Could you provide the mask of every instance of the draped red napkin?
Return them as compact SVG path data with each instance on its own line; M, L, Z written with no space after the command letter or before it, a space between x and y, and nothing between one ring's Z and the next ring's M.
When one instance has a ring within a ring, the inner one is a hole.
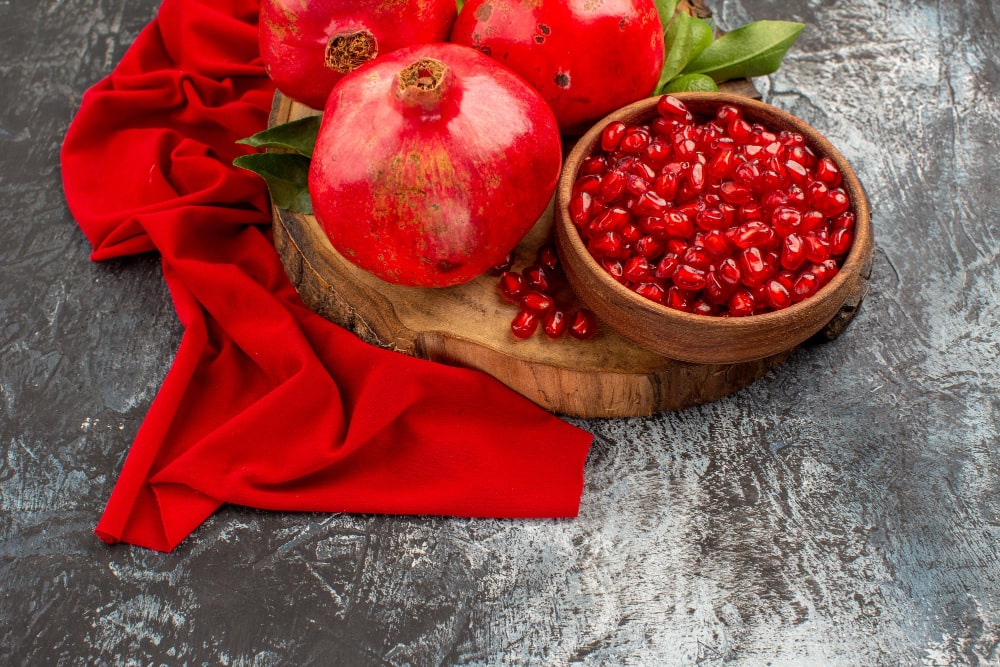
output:
M482 373L437 364L373 347L306 309L289 282L271 242L266 188L259 178L230 164L244 149L233 142L265 128L273 90L258 59L256 0L164 0L155 20L139 36L114 72L87 92L66 137L62 153L63 180L68 206L92 245L94 261L155 250L161 254L164 275L185 333L173 364L134 441L96 531L105 542L126 542L163 551L171 550L224 503L279 510L448 515L474 517L571 517L577 514L590 435L554 417Z

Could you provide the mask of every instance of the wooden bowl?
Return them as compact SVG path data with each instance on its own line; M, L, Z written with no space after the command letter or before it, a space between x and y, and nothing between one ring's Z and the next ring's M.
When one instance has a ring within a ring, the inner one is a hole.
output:
M565 272L575 292L600 318L604 324L641 347L673 359L702 364L729 364L761 359L793 349L829 324L850 299L858 302L866 289L874 246L868 198L854 171L839 151L815 129L788 113L762 102L724 93L685 93L676 95L697 118L711 115L722 103L739 107L748 121L761 123L774 131L789 130L801 133L814 151L833 160L839 168L856 217L855 237L852 248L834 278L813 296L782 310L752 316L727 318L686 313L646 299L614 280L589 253L568 213L568 205L581 163L591 154L606 124L616 121L630 123L646 121L656 115L656 97L634 103L607 116L583 136L568 156L557 192L556 229L557 244Z

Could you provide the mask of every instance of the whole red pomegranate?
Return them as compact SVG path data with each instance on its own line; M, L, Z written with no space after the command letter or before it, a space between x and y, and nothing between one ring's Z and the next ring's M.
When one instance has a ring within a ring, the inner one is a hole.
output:
M445 41L457 13L455 0L412 0L403 4L397 0L261 0L259 37L260 51L268 74L283 93L296 100L317 109L321 109L332 86L346 74L372 58L408 45Z
M450 41L473 47L505 64L532 84L552 106L562 131L568 134L582 133L592 123L618 108L651 95L658 82L664 60L664 38L658 13L653 0L468 0L456 20Z
M541 96L512 72L473 49L451 43L408 47L374 60L343 78L329 95L312 159L309 184L315 214L336 249L351 262L385 280L398 284L441 287L469 281L501 262L540 217L553 195L561 167L560 138L555 118Z

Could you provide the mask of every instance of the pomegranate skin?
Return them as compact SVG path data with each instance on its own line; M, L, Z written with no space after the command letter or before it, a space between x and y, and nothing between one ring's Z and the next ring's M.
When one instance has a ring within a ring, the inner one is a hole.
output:
M658 82L664 60L664 40L661 23L653 0L468 0L456 20L450 41L476 48L511 68L537 89L553 108L561 130L567 134L581 134L594 122L616 109L652 94Z
M562 162L560 135L552 111L536 91L507 69L471 48L450 44L411 46L370 62L342 79L329 96L313 155L308 184L315 214L334 247L348 260L384 280L401 285L444 287L469 281L502 262L543 213L554 193Z
M399 0L261 0L259 38L260 51L267 73L282 93L315 109L322 109L330 90L347 73L369 59L414 44L446 41L456 15L456 3L452 0L412 0L401 9Z

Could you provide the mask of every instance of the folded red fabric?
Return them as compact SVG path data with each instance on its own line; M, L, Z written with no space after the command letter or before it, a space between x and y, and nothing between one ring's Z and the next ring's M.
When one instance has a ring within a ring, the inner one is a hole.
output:
M279 510L448 515L472 517L573 517L578 511L590 435L549 414L484 374L420 360L374 347L306 309L289 282L271 241L266 190L258 177L233 167L230 162L245 150L233 142L264 128L273 93L257 55L257 0L164 0L155 20L139 36L113 73L86 93L62 149L63 182L69 208L92 245L94 261L149 251L160 252L165 279L185 331L173 364L134 441L96 531L107 543L124 542L169 552L224 503Z

